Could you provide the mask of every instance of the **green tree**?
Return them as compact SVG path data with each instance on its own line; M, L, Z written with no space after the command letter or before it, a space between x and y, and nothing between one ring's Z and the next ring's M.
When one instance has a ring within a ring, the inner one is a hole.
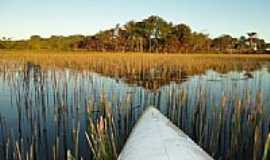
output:
M215 38L212 42L212 47L216 50L222 51L226 51L230 49L233 49L235 44L235 39L233 38L231 37L233 36L227 35L226 34L221 36L217 38Z
M179 47L179 51L182 52L187 52L187 51L189 47L192 36L192 32L189 26L185 24L180 24L173 27L173 33L176 37L179 42L179 45L181 45L177 47Z
M208 35L201 33L194 32L191 37L190 44L191 50L189 51L194 52L208 52L210 50L210 46L211 40Z
M41 49L41 42L42 38L38 35L34 35L32 36L31 36L29 41L28 44L29 49Z

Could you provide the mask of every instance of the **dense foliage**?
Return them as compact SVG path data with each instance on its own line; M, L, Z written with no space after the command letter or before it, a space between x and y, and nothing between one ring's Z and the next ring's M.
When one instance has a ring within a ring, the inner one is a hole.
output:
M4 38L0 42L0 49L25 49L38 50L42 49L57 50L80 50L99 51L122 52L149 52L164 53L211 52L230 52L237 53L250 52L255 50L264 51L270 46L262 39L257 38L255 33L248 33L247 37L243 36L239 38L235 38L227 34L221 36L213 39L207 34L197 32L193 32L189 26L185 24L175 24L166 21L160 17L156 16L151 16L139 22L131 21L122 26L118 25L114 28L109 29L90 36L76 35L66 37L62 36L52 36L49 38L42 38L37 35L31 36L30 40L14 41Z

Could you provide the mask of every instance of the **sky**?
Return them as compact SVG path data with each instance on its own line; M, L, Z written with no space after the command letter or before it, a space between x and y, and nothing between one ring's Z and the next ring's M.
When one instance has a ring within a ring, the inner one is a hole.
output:
M225 34L230 34L235 37L239 37L249 32L257 32L260 38L263 38L270 43L270 0L124 0L35 0L0 0L0 37L6 37L14 39L26 39L33 35L40 35L43 37L48 37L52 35L71 35L75 34L92 35L99 31L113 27L118 23L122 25L131 20L139 21L151 15L155 15L160 16L166 20L176 24L183 23L187 24L195 31L206 33L212 37L216 37Z

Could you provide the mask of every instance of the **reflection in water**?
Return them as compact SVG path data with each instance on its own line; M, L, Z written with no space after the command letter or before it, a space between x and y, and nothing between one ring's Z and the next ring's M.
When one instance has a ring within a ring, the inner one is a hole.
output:
M250 72L230 72L226 74L221 74L211 70L202 75L189 77L184 81L175 79L171 82L157 78L142 82L138 80L117 80L86 71L77 71L69 69L53 69L43 70L40 66L29 63L23 67L19 67L15 70L9 70L1 68L0 77L0 131L1 157L14 158L21 156L25 160L27 155L36 159L58 159L67 158L67 149L76 157L82 157L87 160L92 157L89 146L85 137L89 121L88 108L89 104L93 105L91 117L96 120L103 111L101 107L105 101L110 103L117 130L117 140L119 148L123 146L127 137L136 121L147 106L152 105L156 107L182 129L215 158L252 159L253 156L262 157L262 149L269 129L270 85L270 75L266 69ZM254 135L260 138L259 150L255 147L258 142L254 142ZM181 77L188 77L183 72Z

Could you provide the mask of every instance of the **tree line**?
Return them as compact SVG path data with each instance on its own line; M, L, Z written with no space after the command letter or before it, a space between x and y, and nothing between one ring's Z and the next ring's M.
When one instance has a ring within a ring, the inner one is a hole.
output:
M265 51L270 48L270 44L266 43L264 39L258 38L256 32L247 33L247 35L239 38L235 38L228 34L222 35L216 38L210 38L208 34L193 31L187 24L175 24L168 22L162 18L157 16L151 16L139 22L131 21L122 26L118 24L113 28L107 30L101 31L94 35L89 36L75 35L65 37L63 36L52 36L49 38L43 38L37 35L33 35L29 40L14 41L4 38L0 41L0 49L23 49L38 50L42 49L55 50L82 50L108 52L141 52L164 53L189 53L212 52L219 52L244 53L258 51Z

